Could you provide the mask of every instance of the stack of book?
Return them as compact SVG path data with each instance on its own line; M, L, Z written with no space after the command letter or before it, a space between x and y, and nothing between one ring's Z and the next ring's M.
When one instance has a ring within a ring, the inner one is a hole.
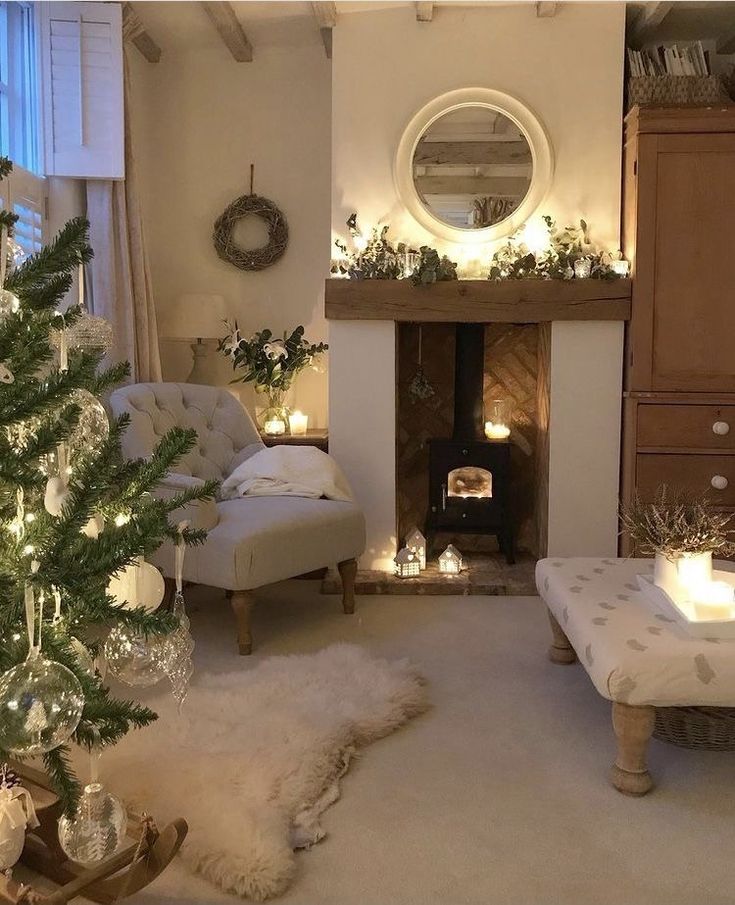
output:
M700 40L686 45L673 44L668 46L662 45L638 51L629 48L627 52L630 75L634 77L659 76L707 76L711 75L709 52L704 50Z

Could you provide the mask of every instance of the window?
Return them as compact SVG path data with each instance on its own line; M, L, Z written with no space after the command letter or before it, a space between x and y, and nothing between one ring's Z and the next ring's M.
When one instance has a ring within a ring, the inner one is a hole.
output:
M17 166L34 173L41 173L39 148L38 65L34 9L30 3L20 2L0 2L0 153L11 158Z

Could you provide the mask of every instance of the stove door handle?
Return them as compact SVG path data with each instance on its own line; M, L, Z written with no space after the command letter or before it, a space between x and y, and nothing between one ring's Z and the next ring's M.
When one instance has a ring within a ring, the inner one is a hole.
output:
M443 483L442 486L442 511L446 511L447 505L447 485Z

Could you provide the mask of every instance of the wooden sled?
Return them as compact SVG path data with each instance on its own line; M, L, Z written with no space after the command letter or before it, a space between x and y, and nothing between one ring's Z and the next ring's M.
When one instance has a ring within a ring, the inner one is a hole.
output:
M69 860L58 842L57 823L62 811L56 793L52 790L46 775L25 765L12 764L12 769L21 777L23 786L31 793L39 824L37 828L28 830L20 863L35 873L49 879L60 886L52 892L42 892L0 873L0 902L15 905L62 905L79 896L106 905L110 905L133 894L150 884L166 868L178 851L188 832L188 826L184 818L178 818L159 831L150 817L128 813L127 842L118 852L94 867L86 868Z

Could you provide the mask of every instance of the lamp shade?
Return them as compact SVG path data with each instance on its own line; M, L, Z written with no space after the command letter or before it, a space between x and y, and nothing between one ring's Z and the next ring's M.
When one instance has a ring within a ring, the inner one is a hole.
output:
M224 322L228 316L224 296L213 294L189 293L178 296L174 303L159 314L159 334L162 338L181 339L200 339L221 337L226 332Z

